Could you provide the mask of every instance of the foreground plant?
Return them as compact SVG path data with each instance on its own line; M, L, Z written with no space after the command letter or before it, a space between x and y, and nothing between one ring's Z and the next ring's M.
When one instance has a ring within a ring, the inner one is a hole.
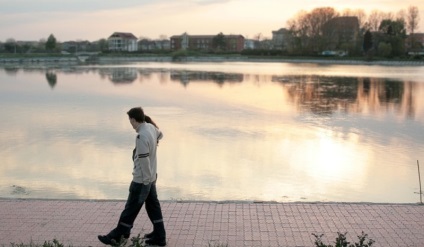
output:
M119 243L115 243L111 246L118 247L146 247L145 243L144 245L144 240L140 237L140 233L136 236L131 238L129 243L127 239L122 239ZM31 242L30 244L19 244L11 243L10 247L64 247L64 245L59 242L59 241L55 239L51 242L49 241L45 241L43 245L41 245L35 244ZM218 242L213 241L209 241L208 246L209 247L229 247L228 244L216 243ZM6 246L2 246L0 247L4 247Z
M131 238L131 243L127 244L128 243L127 239L123 239L119 242L112 245L115 247L145 247L143 240L140 236L140 234L139 234L135 237ZM10 247L64 247L64 245L57 240L53 238L52 242L48 241L45 241L44 244L40 245L39 244L35 244L32 242L29 244L22 244L24 243L19 244L11 243ZM6 246L1 246L4 247Z
M31 242L32 243L25 245L27 244L19 244L11 243L11 247L64 247L64 245L60 243L57 239L53 239L52 242L48 241L45 241L43 245L37 245Z
M136 237L132 237L131 240L131 244L127 247L144 247L145 245L143 244L143 240L140 236L140 235L139 233Z
M112 246L117 247L145 247L143 240L140 236L140 234L139 234L136 236L131 238L130 243L128 243L128 240L123 238L122 238L120 242L116 243L115 241L112 245ZM127 245L128 244L130 245Z
M363 232L362 233L362 234L358 236L359 242L352 244L349 243L346 238L347 232L343 234L339 232L337 232L338 235L336 239L334 247L371 247L375 241L371 239L368 239L368 235ZM333 245L327 245L322 242L322 238L324 234L319 235L312 233L312 235L316 238L314 243L316 247L333 247Z

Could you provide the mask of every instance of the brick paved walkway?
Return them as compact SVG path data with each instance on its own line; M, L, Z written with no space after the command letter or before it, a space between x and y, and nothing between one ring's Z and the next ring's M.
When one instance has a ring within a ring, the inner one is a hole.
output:
M243 246L280 246L289 247L314 246L314 238L311 233L325 234L324 243L333 244L338 232L348 232L347 237L350 242L357 242L357 237L363 231L377 242L372 246L389 247L424 247L424 206L411 204L300 203L232 203L196 202L170 202L166 201L162 204L167 233L168 246L198 246L209 247L226 246L230 247ZM97 234L104 234L114 227L125 202L121 201L42 200L30 200L0 199L0 246L11 246L10 243L39 244L55 239L67 246L103 246L97 239ZM151 231L151 225L143 208L133 228L133 235L143 234Z

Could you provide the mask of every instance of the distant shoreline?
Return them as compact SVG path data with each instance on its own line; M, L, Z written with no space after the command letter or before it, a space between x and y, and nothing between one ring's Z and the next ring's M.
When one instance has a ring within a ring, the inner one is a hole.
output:
M392 66L424 66L424 60L371 60L373 61L358 60L319 58L261 58L237 56L195 56L179 57L178 59L174 59L170 56L99 56L89 63L109 64L116 63L151 62L231 62L253 62L276 63L303 63L345 65L369 65ZM74 65L84 65L86 60L84 60L75 56L40 56L38 57L0 57L0 65L14 65L18 64L22 65L35 64L58 64L63 65L67 64Z

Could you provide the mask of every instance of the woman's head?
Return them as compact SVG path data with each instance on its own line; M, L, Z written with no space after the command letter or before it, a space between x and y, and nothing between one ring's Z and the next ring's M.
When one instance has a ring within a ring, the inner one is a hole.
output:
M139 123L141 123L145 121L145 117L143 109L140 107L135 107L131 109L127 112L127 113L130 119L133 119Z

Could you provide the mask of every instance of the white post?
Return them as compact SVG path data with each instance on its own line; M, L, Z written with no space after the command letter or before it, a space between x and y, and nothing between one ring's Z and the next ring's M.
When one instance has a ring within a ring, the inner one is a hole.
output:
M423 203L422 200L422 192L421 185L420 170L419 162L417 159L418 173L419 179L420 193L419 191L420 195L420 201L421 205Z

